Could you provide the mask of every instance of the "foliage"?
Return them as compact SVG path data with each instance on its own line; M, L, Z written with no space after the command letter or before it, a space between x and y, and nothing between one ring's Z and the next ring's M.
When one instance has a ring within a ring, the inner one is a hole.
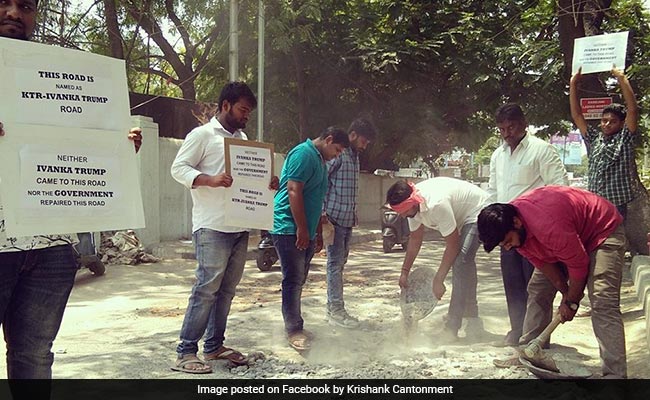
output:
M581 160L581 164L577 165L566 165L566 168L567 172L573 173L573 176L577 178L578 177L588 177L588 156L584 155Z
M421 159L433 168L437 157L457 146L476 152L475 162L484 162L496 140L492 114L505 101L519 102L526 112L529 124L544 127L538 135L567 131L568 109L566 46L574 39L560 33L559 24L568 11L557 7L567 1L505 0L494 2L435 0L426 2L410 0L266 0L265 4L266 37L265 84L265 140L274 142L280 152L332 125L347 126L357 115L371 118L379 130L379 138L362 157L363 169L392 168ZM131 90L155 94L183 96L213 102L227 77L228 55L228 0L173 0L155 1L115 0ZM104 0L97 0L87 10L70 0L41 0L40 40L110 55ZM648 107L650 89L650 28L647 14L639 0L617 0L603 15L602 32L630 30L629 74L639 98L642 112ZM257 0L243 0L239 2L240 78L257 88ZM248 131L254 137L254 124L250 120Z

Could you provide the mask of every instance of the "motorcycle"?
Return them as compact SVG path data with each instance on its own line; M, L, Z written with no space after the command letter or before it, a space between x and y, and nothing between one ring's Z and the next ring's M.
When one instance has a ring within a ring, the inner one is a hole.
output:
M258 245L257 250L256 260L257 266L260 271L266 272L271 270L273 266L279 259L270 234L265 229L260 232L261 239Z
M410 232L407 219L401 216L387 205L381 206L381 221L383 248L384 253L388 253L392 252L393 248L396 244L400 244L403 250L406 250L408 244Z

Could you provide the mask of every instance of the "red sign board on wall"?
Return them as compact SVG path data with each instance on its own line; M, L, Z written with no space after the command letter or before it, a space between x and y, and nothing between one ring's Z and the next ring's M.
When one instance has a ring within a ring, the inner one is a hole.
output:
M608 105L612 104L613 101L611 97L605 97L601 98L581 98L580 103L583 115L585 119L601 119L603 109Z

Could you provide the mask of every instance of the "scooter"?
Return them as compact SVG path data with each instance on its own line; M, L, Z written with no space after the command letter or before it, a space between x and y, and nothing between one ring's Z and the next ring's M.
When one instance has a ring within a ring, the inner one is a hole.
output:
M396 244L401 244L402 249L406 250L408 244L410 232L407 219L402 217L387 205L381 206L381 215L383 247L384 254L392 252L393 248Z
M270 234L265 229L260 232L261 239L258 245L256 259L257 266L259 270L265 272L270 271L275 263L279 258L275 248Z
M79 243L73 247L77 256L77 263L80 268L88 268L94 276L102 276L105 272L105 266L97 254L93 233L86 232L77 234L79 241Z

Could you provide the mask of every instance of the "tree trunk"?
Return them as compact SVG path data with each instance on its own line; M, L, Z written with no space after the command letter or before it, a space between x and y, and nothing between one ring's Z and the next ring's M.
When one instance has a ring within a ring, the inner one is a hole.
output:
M179 80L180 82L179 86L182 92L183 98L187 100L196 101L196 96L195 79L194 75L191 71L189 74L179 74Z
M107 26L110 49L112 58L125 59L124 53L124 49L122 44L123 40L121 34L118 21L115 0L103 0L105 20Z
M296 91L297 97L298 119L299 139L301 144L308 137L307 133L307 100L305 86L306 84L304 68L301 54L300 45L296 44L292 49L292 55L296 76L296 84L297 88Z
M567 82L569 81L572 75L572 70L574 39L601 33L600 27L604 14L602 8L608 8L611 4L611 0L558 0L559 26L560 46L564 56L564 75ZM588 74L583 76L578 93L578 98L587 97L600 97L606 94L603 84L599 80L597 74Z

